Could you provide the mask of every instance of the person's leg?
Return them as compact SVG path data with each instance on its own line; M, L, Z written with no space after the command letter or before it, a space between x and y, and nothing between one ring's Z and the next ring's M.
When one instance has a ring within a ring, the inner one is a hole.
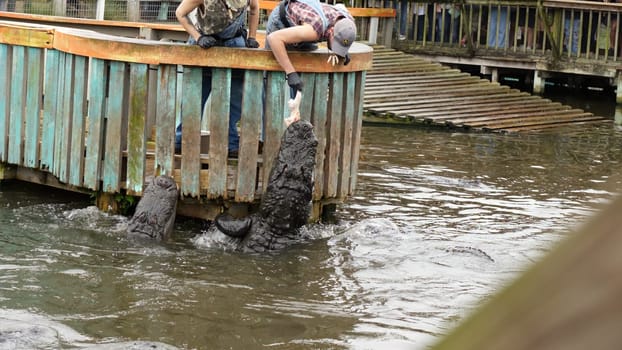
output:
M456 45L459 41L460 33L460 13L457 13L456 16L452 15L450 16L451 20L451 43ZM457 11L459 10L454 10Z
M228 138L228 148L230 153L233 151L238 151L239 147L239 142L238 125L241 119L242 102L244 82L244 70L234 69L233 68L232 73L230 96L229 125ZM245 39L240 36L228 40L224 43L226 47L245 47Z
M408 5L408 1L406 0L401 0L400 5L400 25L399 32L400 38L405 36L407 23Z
M451 23L452 19L451 14L450 14L448 9L444 8L443 8L441 12L439 12L439 27L441 28L442 34L442 42L444 43L448 43L450 42L451 34Z
M508 13L508 8L504 6L502 6L499 12L499 30L498 41L499 47L503 48L507 47L507 24L509 12Z
M211 89L211 70L208 68L204 68L202 72L202 90L201 111L202 112ZM181 123L176 127L175 136L175 153L181 153L182 124ZM191 36L186 43L190 45L195 45L196 41ZM183 104L181 107L183 111Z
M489 22L488 27L488 38L487 43L488 47L493 48L497 46L497 39L498 33L497 34L498 11L498 6L493 6L490 10Z
M203 115L203 109L205 108L205 104L210 94L211 90L211 68L204 68L202 72L202 86L201 111L201 119ZM175 152L180 154L181 149L182 125L181 123L176 127L175 148ZM183 111L183 105L182 108Z
M574 54L578 54L579 34L580 23L580 19L579 18L575 18L573 22L573 27L572 48L572 53Z
M418 15L417 18L417 33L416 40L418 41L422 41L424 36L425 26L425 15Z
M433 39L433 34L435 30L435 20L434 13L435 13L433 4L428 4L427 7L427 17L426 21L427 27L427 41L431 42Z
M580 23L579 19L571 19L568 15L564 20L564 38L563 42L564 42L566 50L570 50L571 54L578 54L578 43L579 27Z

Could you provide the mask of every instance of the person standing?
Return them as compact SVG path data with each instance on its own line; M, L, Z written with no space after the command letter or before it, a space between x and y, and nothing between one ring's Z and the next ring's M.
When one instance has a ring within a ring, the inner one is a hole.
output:
M505 48L508 46L507 29L509 13L508 6L502 5L491 5L489 13L490 13L487 35L487 44L489 48Z
M178 6L175 13L179 22L189 35L188 44L195 44L206 50L214 46L259 48L259 44L255 38L259 21L259 0L230 0L226 1L210 0L182 0ZM230 157L237 156L239 145L239 136L237 130L237 125L241 117L242 92L243 84L243 72L235 69L232 74L229 126L229 137L228 148ZM211 91L211 69L205 67L203 71L202 90L202 110ZM177 128L175 146L177 152L181 151L181 134L182 128L181 123ZM248 31L246 27L247 11L248 17Z
M299 75L296 71L287 53L287 49L312 50L317 47L316 42L327 41L328 49L339 58L332 56L336 60L343 59L344 64L348 64L350 60L348 52L356 37L356 28L353 18L347 11L344 6L339 4L334 6L322 3L317 0L283 0L272 11L266 25L266 48L271 49L275 58L286 73L288 84L292 90L292 97L296 95L296 91L302 91L303 83Z

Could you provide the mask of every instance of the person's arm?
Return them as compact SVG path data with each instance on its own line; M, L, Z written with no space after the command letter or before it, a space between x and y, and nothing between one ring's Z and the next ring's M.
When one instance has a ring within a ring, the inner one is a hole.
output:
M287 75L288 74L294 72L295 70L289 58L286 47L286 44L291 44L305 42L316 42L319 40L319 36L310 24L303 24L295 26L281 29L271 33L266 38L275 58Z
M201 4L203 3L203 0L182 0L178 6L175 12L178 21L186 31L191 37L198 41L201 35L190 21L187 15L191 12Z
M250 0L250 10L248 20L249 34L248 34L250 38L256 38L256 33L258 28L259 18L259 0Z

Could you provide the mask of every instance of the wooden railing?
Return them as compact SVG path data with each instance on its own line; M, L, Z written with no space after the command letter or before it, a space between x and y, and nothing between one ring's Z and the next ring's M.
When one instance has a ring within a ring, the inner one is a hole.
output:
M401 40L395 43L396 47L437 53L443 53L462 56L478 56L503 54L509 56L517 55L521 60L526 55L545 57L555 60L562 58L585 59L602 62L619 60L622 52L619 22L621 18L622 4L568 0L528 1L486 1L482 0L446 1L425 1L411 2L398 0L394 2L400 5L397 16L395 37L402 35Z
M195 45L117 37L86 30L0 21L0 86L4 87L0 93L0 162L15 167L15 177L35 182L51 183L26 171L53 174L55 184L67 187L109 193L141 194L150 175L172 174L178 182L182 199L191 204L190 215L211 218L225 205L236 203L251 204L259 199L278 148L288 111L286 107L289 92L284 74L270 51L262 49L214 48L204 50ZM319 140L314 192L314 219L320 216L323 204L341 202L355 190L365 73L371 67L372 49L356 42L351 49L352 60L349 65L332 66L326 63L326 48L310 53L292 52L290 56L305 82L301 111L303 118L311 121ZM244 77L239 159L235 160L227 158L227 143L230 89L233 69L242 70ZM204 67L212 70L212 99L208 106L211 116L208 123L209 139L203 138L203 148L209 147L209 153L201 153L201 81ZM183 121L182 154L174 153L175 127ZM258 154L258 142L263 128L264 153Z

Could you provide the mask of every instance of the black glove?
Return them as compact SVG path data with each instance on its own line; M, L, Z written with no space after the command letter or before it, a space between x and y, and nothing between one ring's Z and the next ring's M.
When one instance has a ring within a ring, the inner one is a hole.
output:
M197 41L197 45L201 47L206 49L215 46L217 43L217 39L210 35L208 35L202 34Z
M248 38L247 38L245 43L247 48L258 48L259 46L259 44L255 38L251 37L250 37Z
M302 91L303 85L303 83L299 76L297 72L294 72L287 74L287 80L288 84L291 88L296 90L298 91Z

